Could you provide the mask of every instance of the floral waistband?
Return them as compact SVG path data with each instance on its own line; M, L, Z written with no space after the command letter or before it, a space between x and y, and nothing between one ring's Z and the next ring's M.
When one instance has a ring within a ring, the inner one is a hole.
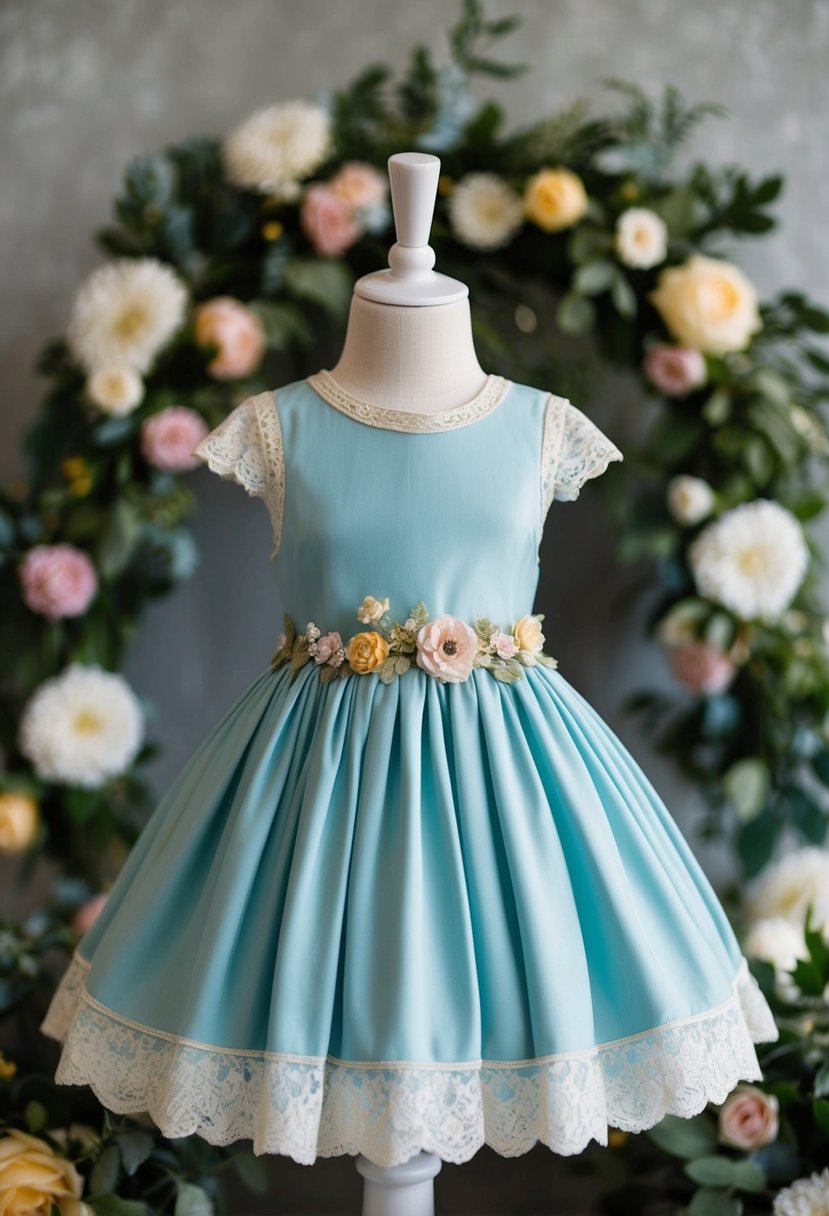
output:
M500 681L511 683L523 676L522 668L538 663L556 669L558 660L541 650L545 640L540 626L545 614L521 615L507 631L485 617L475 618L472 625L445 612L431 620L423 600L418 603L403 622L388 618L389 600L367 595L357 610L357 619L372 628L354 634L344 643L339 631L324 633L312 620L307 623L304 633L298 634L288 613L284 615L285 628L269 666L275 669L290 661L292 683L302 666L313 659L325 681L340 677L376 673L385 684L415 667L446 684L466 681L474 668L482 668Z

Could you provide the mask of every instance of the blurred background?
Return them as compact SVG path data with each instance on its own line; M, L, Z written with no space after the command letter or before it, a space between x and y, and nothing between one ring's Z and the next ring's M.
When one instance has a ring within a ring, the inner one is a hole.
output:
M0 478L20 477L19 435L37 410L43 387L32 368L43 343L63 331L77 285L103 258L91 244L91 233L108 221L125 165L132 157L193 135L222 135L259 106L343 85L374 60L400 69L416 42L428 46L438 62L445 58L446 31L459 10L439 0L350 0L346 3L274 0L4 0L0 10L0 158L5 168L0 205L3 239L0 249L0 372L5 390L0 422ZM829 244L823 235L829 206L828 80L829 4L816 0L699 0L687 5L659 0L528 0L487 6L491 16L519 13L523 23L500 47L502 57L531 67L518 80L473 80L473 92L500 100L513 124L524 124L580 96L601 101L603 77L618 76L655 91L674 81L689 100L722 102L730 117L706 121L685 154L715 163L737 160L758 177L782 170L787 186L776 210L783 226L771 239L739 244L738 259L763 296L790 284L826 303L829 278ZM202 557L198 572L171 597L152 606L124 672L153 708L149 732L164 741L164 752L149 770L154 789L160 794L201 739L268 660L282 625L278 574L268 561L270 531L264 505L201 469L191 477L200 503L194 529ZM576 504L554 506L547 521L536 610L547 613L545 629L565 675L592 702L637 756L716 882L730 860L694 838L697 798L620 707L628 689L667 682L662 658L642 637L641 610L625 598L627 575L613 566L611 527L590 488ZM577 1212L583 1200L557 1182L557 1164L548 1150L537 1148L521 1160L507 1161L485 1149L463 1167L445 1166L438 1180L440 1210L458 1212ZM259 1211L299 1212L356 1210L360 1188L350 1159L322 1162L310 1168L274 1159L270 1194ZM637 384L620 377L607 381L598 400L578 402L610 432L640 407ZM38 899L36 881L25 894L14 889L4 863L2 915L17 916Z

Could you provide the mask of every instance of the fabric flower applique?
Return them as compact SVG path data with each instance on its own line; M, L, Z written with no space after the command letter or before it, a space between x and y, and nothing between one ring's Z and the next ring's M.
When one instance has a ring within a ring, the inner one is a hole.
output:
M301 667L313 660L325 682L341 676L376 673L385 684L415 667L443 683L458 683L467 679L474 668L483 668L499 681L511 683L523 676L523 668L538 663L556 669L557 660L541 650L545 640L540 624L545 614L527 614L517 619L508 632L485 617L476 617L472 626L447 612L431 619L423 600L418 603L404 621L390 620L388 596L381 600L367 594L356 612L359 622L372 627L354 634L345 643L338 631L323 633L313 620L307 623L305 632L298 635L290 615L284 614L285 629L269 665L275 669L290 661L292 683Z

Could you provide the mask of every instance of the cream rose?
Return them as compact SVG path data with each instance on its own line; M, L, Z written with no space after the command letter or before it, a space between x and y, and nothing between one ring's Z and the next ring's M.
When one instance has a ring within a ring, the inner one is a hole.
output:
M29 847L35 838L39 821L38 805L30 796L20 793L9 791L0 795L0 854L18 853Z
M537 615L525 615L516 620L513 627L513 632L519 649L523 651L536 652L541 650L545 639L541 627L541 617Z
M544 231L555 231L574 225L585 213L588 206L588 198L582 180L569 169L559 168L555 169L543 169L529 178L526 183L523 197L524 215Z
M755 288L739 268L733 264L700 254L693 254L683 264L664 269L659 276L657 289L649 294L649 298L660 313L668 329L679 342L707 353L718 355L745 349L752 335L762 327Z
M366 595L357 611L357 616L360 621L367 624L378 622L389 609L390 603L389 598L385 597L382 601L370 595Z
M54 1204L63 1216L94 1216L93 1209L79 1200L83 1187L83 1179L72 1162L56 1154L48 1143L13 1127L0 1140L0 1211L5 1216L50 1216Z

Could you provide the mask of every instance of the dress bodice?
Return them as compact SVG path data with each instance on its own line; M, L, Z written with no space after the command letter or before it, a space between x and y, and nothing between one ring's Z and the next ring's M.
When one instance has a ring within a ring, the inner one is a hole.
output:
M388 409L364 402L343 390L326 370L243 400L195 450L216 474L233 479L267 503L272 525L277 576L285 609L300 630L312 621L324 632L336 630L345 638L361 628L356 612L366 596L389 600L388 616L402 623L421 600L432 618L446 612L469 622L482 615L508 631L516 619L531 612L539 577L539 546L546 516L553 500L575 499L582 484L623 454L584 414L565 398L491 374L473 400L437 414Z

